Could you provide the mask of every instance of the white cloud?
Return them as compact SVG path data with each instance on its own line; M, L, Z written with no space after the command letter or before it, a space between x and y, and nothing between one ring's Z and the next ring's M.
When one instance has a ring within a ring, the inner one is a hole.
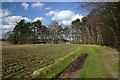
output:
M82 20L83 16L78 14L77 13L74 17L73 15L72 21L77 20L75 19L79 19Z
M65 10L61 11L57 14L52 17L52 20L70 20L74 15L74 13L72 11L68 10Z
M42 22L46 19L42 17L36 17L33 21L33 22L39 20Z
M2 29L5 30L11 30L16 26L14 25L2 25Z
M46 16L51 16L57 14L57 12L55 11L51 11L47 13Z
M66 25L71 25L71 23L73 20L80 19L80 21L83 17L83 16L79 14L75 14L75 13L69 10L64 10L60 11L52 17L52 20L55 20L60 21L58 22Z
M24 3L22 3L21 6L25 8L23 9L28 9L29 5L30 4Z
M31 19L26 18L28 17L16 16L10 16L5 18L4 17L4 21L9 24L12 25L14 25L21 20L24 19L28 22L29 21L31 21Z
M1 31L2 31L0 35L0 38L3 38L1 37L9 31L12 31L14 29L15 25L1 25L0 30Z
M11 15L11 11L10 11L7 9L0 9L0 18L3 17Z
M36 7L40 7L44 6L44 3L36 2L37 3L32 3L31 7L35 8Z
M60 24L62 23L62 24L66 25L70 25L71 24L71 20L63 20L65 21L61 21Z
M50 10L51 8L50 7L46 7L45 10Z

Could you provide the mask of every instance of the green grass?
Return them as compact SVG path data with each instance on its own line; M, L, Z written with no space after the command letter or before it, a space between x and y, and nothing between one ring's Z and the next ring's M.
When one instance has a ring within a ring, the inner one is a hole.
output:
M93 45L85 45L63 44L41 44L34 44L16 45L11 45L7 43L4 42L3 44L2 53L3 75L3 78L11 78L28 77L32 76L34 78L52 78L67 68L73 62L79 57L80 57L81 53L85 51L86 52L89 54L84 66L81 70L77 71L74 76L72 74L71 77L86 78L99 78L97 77L104 78L117 78L118 76L118 52L114 49L108 47Z
M118 78L118 52L114 49L106 47L98 46L83 46L86 47L88 50L89 54L88 59L87 59L85 64L82 70L78 71L77 76L77 77L82 78Z
M73 53L71 54L58 62L53 64L52 66L47 68L47 69L42 70L38 76L35 78L54 78L54 77L65 69L73 62L80 56L83 51L83 49L84 48L80 47L75 51L70 53Z
M60 63L55 64L49 68L43 70L43 73L41 70L40 73L37 77L38 78L52 78L57 74L61 72L67 68L68 66L69 65L78 58L83 51L87 52L89 55L87 59L83 68L75 73L73 77L73 75L71 75L71 78L76 78L74 77L79 78L118 78L118 52L114 49L106 47L94 45L81 45L79 46L80 50L76 51L73 55L71 55L67 58L62 61L58 62Z

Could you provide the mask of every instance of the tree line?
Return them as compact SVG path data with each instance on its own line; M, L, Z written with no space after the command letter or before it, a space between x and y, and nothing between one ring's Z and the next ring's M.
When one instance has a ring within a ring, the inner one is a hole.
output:
M55 44L61 41L67 41L67 39L65 39L69 33L69 28L65 25L61 24L60 26L59 23L56 21L52 21L52 22L48 27L41 24L43 23L39 20L38 20L34 22L26 22L24 19L22 20L16 24L15 29L14 27L13 31L9 31L7 34L8 38L7 39L10 43L14 44L18 44L33 43L39 43L37 42L46 43L51 43Z
M73 38L76 43L77 40L77 42L81 41L79 39L81 38L82 39L82 43L87 44L96 44L109 46L113 47L120 48L120 2L111 2L107 3L81 3L81 6L85 8L85 9L89 9L90 11L89 15L83 18L81 22L78 20L72 22L73 32L73 36L76 38ZM75 29L77 30L74 30Z
M27 22L24 20L22 20L16 24L16 25L12 32L8 32L8 41L14 44L32 43L37 43L39 39L40 40L44 42L54 43L59 43L60 41L64 41L64 42L68 41L72 43L79 44L97 44L110 46L118 48L120 47L120 10L120 2L112 3L88 3L82 4L82 6L87 5L86 10L88 6L88 8L91 9L89 15L85 17L82 18L82 20L78 19L72 21L71 26L63 25L65 24L60 24L56 21L52 21L50 25L46 26L42 25L42 21L38 20L34 22Z

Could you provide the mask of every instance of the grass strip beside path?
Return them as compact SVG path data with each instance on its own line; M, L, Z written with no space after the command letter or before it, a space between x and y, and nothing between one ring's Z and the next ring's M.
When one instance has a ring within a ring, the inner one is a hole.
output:
M48 66L35 71L35 72L31 75L36 76L36 78L54 78L54 77L65 69L73 62L80 56L83 50L83 48L81 47L76 50L72 52L68 55L63 58L60 59L55 61L55 63Z

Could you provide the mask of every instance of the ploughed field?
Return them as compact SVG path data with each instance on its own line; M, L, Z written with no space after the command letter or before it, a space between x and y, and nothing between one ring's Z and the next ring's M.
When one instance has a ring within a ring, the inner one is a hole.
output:
M2 75L3 73L2 77L5 78L26 78L30 79L35 78L118 78L118 51L115 49L113 49L108 47L96 45L88 45L70 44L33 44L17 45L13 45L7 44L3 42L2 49ZM83 60L80 60L80 59L84 53L87 53L87 56L84 60L84 62L78 62ZM73 69L75 65L76 68L77 66L77 69ZM65 72L68 70L69 73ZM70 68L71 70L71 71L69 70Z

